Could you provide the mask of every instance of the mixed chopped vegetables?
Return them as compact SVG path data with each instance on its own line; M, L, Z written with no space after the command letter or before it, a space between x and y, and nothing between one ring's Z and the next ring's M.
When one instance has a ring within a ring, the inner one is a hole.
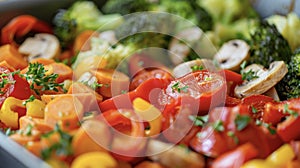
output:
M156 1L140 0L108 0L101 10L91 1L78 1L68 8L59 10L53 18L53 23L47 23L33 16L23 15L15 17L1 29L0 64L0 128L2 132L53 167L96 167L115 168L119 167L150 168L167 168L180 167L184 168L205 167L219 168L288 167L300 167L300 120L299 116L300 112L300 20L296 14L291 13L286 16L275 15L262 19L250 5L249 0L160 0Z

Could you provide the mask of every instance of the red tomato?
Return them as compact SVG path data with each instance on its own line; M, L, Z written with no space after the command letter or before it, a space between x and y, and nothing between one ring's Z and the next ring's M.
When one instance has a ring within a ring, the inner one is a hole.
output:
M227 69L219 71L219 74L225 78L226 79L227 89L227 94L230 96L234 97L234 90L236 86L242 84L243 80L242 81L242 76L239 74L233 71L229 70L225 70Z
M139 97L149 102L155 106L160 109L163 109L165 105L161 102L159 98L163 91L169 83L169 81L164 79L155 78L151 78L144 82L140 85L134 90L127 93L115 96L100 103L99 106L101 111L105 111L110 109L131 108L132 108L132 102L135 98Z
M133 78L130 84L130 90L134 90L135 89L142 83L147 80L151 78L156 78L165 79L171 82L171 80L173 80L174 79L171 74L163 69L157 68L145 68L136 74Z
M112 110L106 111L98 116L97 115L97 119L101 120L108 123L108 124L115 129L111 129L113 137L111 144L111 151L114 156L118 159L124 161L133 161L143 151L146 144L146 139L143 139L144 133L144 128L143 124L137 117L134 112L130 109L120 109L118 110Z
M9 44L14 43L12 44L18 45L14 42L14 38L17 37L19 38L24 36L31 31L41 33L52 33L52 30L48 24L32 16L28 15L20 15L22 16L18 16L11 20L7 25L2 28L1 37L1 44Z
M31 93L30 87L28 82L17 74L12 75L11 71L8 68L4 67L0 67L0 71L1 75L5 75L1 81L6 80L9 82L1 88L0 101L0 105L1 107L3 103L7 97L15 97L15 98L23 100L23 99L27 99L30 97Z
M281 123L278 124L277 128L277 132L278 134L284 142L290 142L292 140L296 140L300 139L300 131L299 133L300 127L300 117L289 116L286 120Z
M198 100L199 115L203 115L207 114L209 110L225 102L226 90L226 83L223 77L216 73L210 72L206 70L198 71L186 75L170 83L166 90L166 94L176 99L182 96L190 96Z
M252 110L251 116L255 119L261 119L264 111L265 105L266 103L270 102L274 102L274 99L268 96L262 95L254 95L250 96L243 98L241 104L244 105L248 105L250 109L251 112Z
M237 98L232 97L227 95L226 97L225 106L228 107L233 107L241 103L241 100Z
M240 167L246 162L258 156L258 149L250 143L246 143L230 151L223 154L215 160L213 162L211 166L211 168L221 168L219 167L225 168L229 168Z

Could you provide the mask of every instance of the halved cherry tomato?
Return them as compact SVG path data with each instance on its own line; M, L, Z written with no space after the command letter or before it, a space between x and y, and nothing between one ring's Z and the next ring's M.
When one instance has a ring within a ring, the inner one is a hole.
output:
M14 76L12 73L8 68L4 67L0 67L0 73L3 77L4 78L0 79L1 83L4 80L8 81L3 83L5 83L1 89L0 100L0 106L1 108L2 104L7 97L14 97L18 99L24 100L29 98L31 94L31 92L29 84L25 79L21 78L18 74L14 74Z
M241 103L241 100L237 98L232 97L228 95L226 95L225 106L228 107L232 107L237 105Z
M244 105L248 105L251 111L252 111L251 116L255 119L261 119L265 108L265 104L269 102L275 102L274 99L268 96L262 95L254 95L250 96L243 98L241 104Z
M207 114L209 110L225 102L226 92L226 83L223 77L217 73L206 71L208 70L200 70L202 71L197 71L189 74L173 81L169 85L166 90L166 94L175 99L182 96L190 96L198 100L199 115L203 115Z
M53 32L51 28L47 23L40 20L33 16L29 15L21 15L12 19L7 25L2 28L1 37L1 44L11 44L18 45L14 42L14 38L16 37L19 38L24 36L31 31L41 33L51 33Z
M174 79L171 74L163 69L157 68L145 68L139 72L133 77L131 82L130 85L130 90L134 90L135 89L142 83L147 80L151 78L158 78L165 79L171 82L171 80L173 80Z
M108 123L112 128L113 126L112 132L113 138L111 144L111 151L114 156L118 159L124 161L133 161L140 153L144 148L146 144L146 139L143 139L144 133L144 127L142 122L138 119L133 110L129 109L120 109L114 110L105 111L96 118Z
M225 78L227 86L227 94L230 96L234 97L234 90L236 86L242 84L243 81L242 78L241 74L239 74L235 72L230 70L225 69L220 71L219 70L219 74Z
M277 128L277 132L278 134L284 142L290 142L292 140L299 140L300 138L300 131L299 133L300 127L300 117L289 116L286 120L281 123L278 124Z
M223 154L215 160L213 162L211 168L221 168L219 167L226 168L241 167L245 162L258 156L258 149L250 143L246 143L238 147L231 151L227 152Z

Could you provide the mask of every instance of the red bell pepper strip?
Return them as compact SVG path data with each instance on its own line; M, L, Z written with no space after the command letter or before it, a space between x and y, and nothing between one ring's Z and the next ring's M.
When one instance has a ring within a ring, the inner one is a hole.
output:
M31 93L30 85L29 84L26 80L22 78L17 74L12 74L12 73L8 68L4 67L0 67L0 73L2 77L0 80L0 82L4 83L3 87L1 89L0 87L1 92L0 97L0 107L1 107L6 98L11 96L22 100L27 99L30 97Z
M120 109L116 110L109 110L104 112L96 117L97 119L108 123L109 126L115 129L111 129L113 137L114 137L111 143L111 148L110 150L115 157L119 160L126 161L132 161L141 154L146 144L146 140L147 139L143 138L144 134L144 127L143 122L140 121L135 114L132 109ZM118 130L118 124L122 129Z
M127 93L116 96L115 96L100 103L99 102L99 107L102 112L106 111L110 109L116 109L127 108L132 109L132 102L135 98L139 97L149 102L155 106L160 109L164 108L164 105L162 105L158 98L159 96L162 92L161 91L165 89L169 82L168 80L156 78L152 78L147 80L140 85L134 90Z
M258 156L258 150L255 146L250 143L246 143L242 145L231 151L227 152L223 154L215 160L213 162L211 166L211 168L221 168L219 167L225 168L229 168L240 167L246 162Z
M39 33L53 33L52 29L51 28L47 23L40 20L33 16L29 15L21 15L14 18L6 25L2 28L1 35L1 43L2 45L7 44L13 44L17 46L18 45L14 42L14 38L19 38L24 36L31 31Z

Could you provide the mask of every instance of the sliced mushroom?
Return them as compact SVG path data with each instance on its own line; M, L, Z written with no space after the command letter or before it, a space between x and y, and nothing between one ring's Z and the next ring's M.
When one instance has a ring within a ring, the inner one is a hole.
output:
M205 59L198 59L194 60L182 63L176 66L173 70L173 75L177 78L181 77L187 74L192 72L192 67L195 66L202 66L204 69L213 70L215 69L215 67L212 61L213 60Z
M54 35L43 33L39 34L37 34L33 37L30 37L25 40L21 45L19 48L19 51L20 53L28 56L28 61L30 61L37 58L43 58L50 59L54 58L60 54L60 45L58 39Z
M173 144L170 144L156 140L149 140L147 149L146 153L149 157L152 160L158 162L167 167L172 167L193 168L200 168L204 167L205 164L204 157L201 155L189 150L190 149L179 146L173 146Z
M219 64L220 68L225 69L229 69L234 71L238 71L240 67L240 64L249 57L249 52L250 48L248 44L245 41L241 40L232 40L222 45L218 52L214 57L214 58Z
M190 52L190 47L192 47L191 45L196 42L200 39L203 33L199 28L193 27L183 30L183 31L176 35L176 37L172 39L169 46L169 50L171 54L170 58L172 62L176 65L177 65L183 62L185 57L187 57Z
M245 82L241 85L236 87L235 90L235 95L240 98L256 94L262 94L268 91L282 79L288 71L286 64L282 61L275 61L270 64L270 66L268 70L261 69L262 67L261 65L253 64L255 65L250 65L250 67L246 67L244 70L246 73L249 69L250 70L254 71L258 77L249 81Z
M77 81L82 83L86 83L88 85L92 85L93 83L98 82L96 77L89 72L86 72L82 74Z

